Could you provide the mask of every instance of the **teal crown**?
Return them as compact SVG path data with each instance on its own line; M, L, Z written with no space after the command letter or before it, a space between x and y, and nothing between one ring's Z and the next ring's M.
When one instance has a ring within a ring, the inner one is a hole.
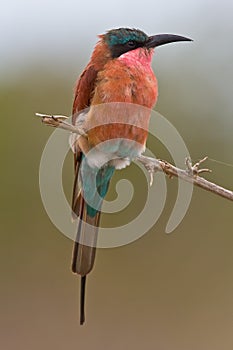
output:
M148 40L148 36L142 31L137 29L123 28L119 28L117 29L113 29L109 31L105 34L105 39L107 43L110 47L117 45L123 45L130 41L133 41L137 43L143 43L147 41Z

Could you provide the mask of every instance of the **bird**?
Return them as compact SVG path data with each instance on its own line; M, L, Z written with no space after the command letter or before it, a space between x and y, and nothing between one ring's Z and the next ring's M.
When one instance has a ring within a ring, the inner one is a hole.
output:
M101 205L107 193L111 179L115 171L129 166L132 160L144 152L147 138L147 127L149 122L151 109L155 106L158 95L158 87L157 80L151 66L152 59L155 49L159 46L173 42L192 41L189 37L171 34L158 34L149 36L141 30L132 28L114 28L99 36L99 40L95 46L89 62L81 74L75 85L72 113L72 123L76 125L81 122L86 129L85 136L77 137L73 143L75 176L73 189L72 208L73 215L78 218L77 236L74 245L72 257L72 272L81 276L80 307L80 325L85 323L85 302L86 278L93 268L95 259L98 228L100 223ZM147 111L144 116L135 123L135 113L131 111L131 107L143 108ZM120 118L116 108L118 104L122 105ZM108 140L112 140L113 144L109 146ZM128 142L121 142L122 138Z

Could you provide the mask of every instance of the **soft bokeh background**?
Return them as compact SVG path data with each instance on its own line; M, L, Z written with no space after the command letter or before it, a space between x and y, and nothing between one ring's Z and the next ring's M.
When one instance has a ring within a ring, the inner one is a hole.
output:
M233 72L232 19L233 3L229 0L216 1L200 0L117 1L111 2L104 0L88 2L73 0L62 1L28 0L1 1L0 24L1 35L0 48L1 166L1 300L0 347L5 350L22 349L160 349L231 350L233 346L233 255L232 202L195 188L191 205L185 219L170 236L163 233L176 196L176 180L168 181L169 193L165 210L158 223L141 239L130 245L115 249L99 250L95 267L88 281L87 304L87 323L81 328L78 323L78 297L79 281L70 271L71 241L58 232L47 216L41 202L39 190L38 171L41 153L52 130L42 125L34 116L35 111L70 115L72 99L72 90L75 80L88 60L98 34L110 28L122 26L137 27L151 34L169 32L191 36L195 41L191 44L168 45L157 50L153 65L159 81L160 95L156 109L170 120L184 138L194 161L205 155L233 165L232 141L233 119L232 80ZM208 178L232 189L233 167L210 161L206 164L214 171ZM67 158L64 171L64 185L69 199L72 185L72 155ZM130 215L134 212L145 188L138 174L138 188ZM135 175L131 169L117 174L114 180ZM102 221L119 224L124 216L111 218L106 215ZM158 142L157 155L162 158L169 158L165 150Z

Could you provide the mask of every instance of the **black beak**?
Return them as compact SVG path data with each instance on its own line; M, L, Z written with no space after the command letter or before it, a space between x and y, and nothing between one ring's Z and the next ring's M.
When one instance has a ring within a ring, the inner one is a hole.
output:
M183 41L193 41L192 39L185 37L177 35L169 34L157 34L159 35L150 36L145 46L148 48L155 48L155 47L170 43L174 42Z

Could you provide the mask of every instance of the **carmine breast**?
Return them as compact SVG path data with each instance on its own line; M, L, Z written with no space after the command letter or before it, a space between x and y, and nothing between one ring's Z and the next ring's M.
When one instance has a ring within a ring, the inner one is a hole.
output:
M115 138L125 138L137 140L141 144L145 144L146 141L151 109L155 104L157 97L157 82L150 65L152 53L145 52L145 49L137 49L121 56L117 59L110 61L105 65L104 70L98 73L97 82L94 95L92 101L92 106L86 122L94 129L88 131L88 135L90 144L94 145L107 140ZM103 105L107 103L112 105L111 108ZM101 108L95 106L102 105ZM115 102L120 104L112 104Z

